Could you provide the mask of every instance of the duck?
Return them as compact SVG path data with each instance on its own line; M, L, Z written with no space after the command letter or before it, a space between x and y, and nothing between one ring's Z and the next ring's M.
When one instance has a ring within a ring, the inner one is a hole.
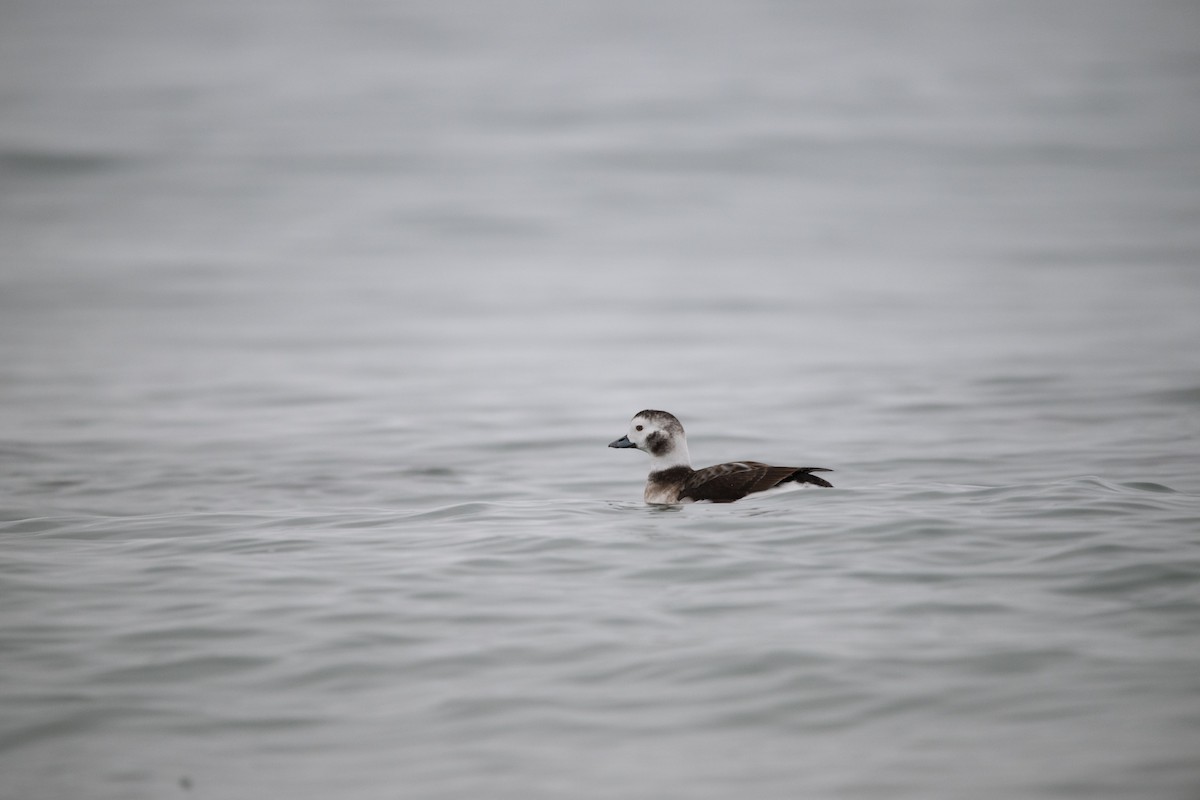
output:
M691 465L685 430L677 417L666 411L647 409L634 414L627 434L608 444L610 448L638 449L649 454L652 460L644 492L645 503L655 505L672 505L704 501L715 503L731 503L752 494L807 484L832 489L832 483L813 473L833 471L822 467L773 466L759 461L740 461L723 463L696 470Z

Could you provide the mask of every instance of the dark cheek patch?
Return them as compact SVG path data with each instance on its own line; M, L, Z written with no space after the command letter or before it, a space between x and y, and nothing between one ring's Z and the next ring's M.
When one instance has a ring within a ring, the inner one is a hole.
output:
M659 456L668 452L671 446L669 436L660 431L656 431L648 436L646 440L647 447L652 455Z

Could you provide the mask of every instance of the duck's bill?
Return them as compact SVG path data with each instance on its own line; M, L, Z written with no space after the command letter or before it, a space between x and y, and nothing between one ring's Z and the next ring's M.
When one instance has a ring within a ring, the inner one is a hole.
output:
M616 448L636 448L635 444L629 440L628 436L624 436L619 439L610 443L607 447Z

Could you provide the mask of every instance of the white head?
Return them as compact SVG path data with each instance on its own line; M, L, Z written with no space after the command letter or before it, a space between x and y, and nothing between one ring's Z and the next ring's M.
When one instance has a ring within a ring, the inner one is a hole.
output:
M634 416L627 435L609 444L611 448L635 448L648 453L654 460L652 471L680 465L691 467L684 428L677 418L668 412L655 410L643 410Z

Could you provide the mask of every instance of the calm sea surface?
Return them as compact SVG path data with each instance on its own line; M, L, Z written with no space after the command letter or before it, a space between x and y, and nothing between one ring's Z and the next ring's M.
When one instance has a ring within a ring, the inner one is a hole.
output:
M0 7L0 798L7 800L210 798L850 798L1077 798L1200 798L1200 5L1059 0L802 3L454 3L15 0ZM830 467L835 488L675 509L643 506L644 454L605 448L643 407L668 409L684 420L697 466L741 458Z

